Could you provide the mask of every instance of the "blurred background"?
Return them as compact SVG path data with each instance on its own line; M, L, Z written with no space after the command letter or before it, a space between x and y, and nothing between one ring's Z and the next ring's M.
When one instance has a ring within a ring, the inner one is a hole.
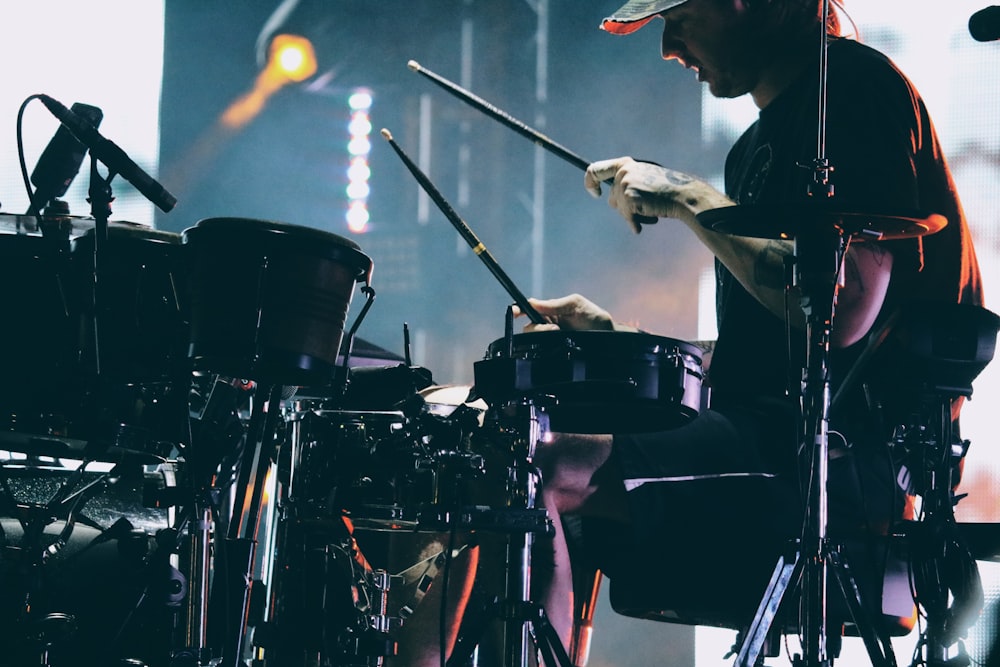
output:
M29 171L58 125L39 102L20 106L34 92L102 108L101 131L178 198L169 214L156 209L122 179L115 179L112 220L137 222L176 234L206 218L223 216L278 221L328 232L355 242L373 260L376 301L358 331L361 338L398 355L404 353L404 326L410 331L412 362L430 369L437 383L471 384L473 364L504 331L504 315L511 298L424 192L379 132L386 127L404 152L421 167L524 294L542 298L582 292L625 322L680 340L711 340L715 334L710 255L685 230L667 220L634 236L607 204L582 190L582 172L408 68L410 59L478 96L589 161L622 155L653 160L719 182L727 148L756 114L750 100L720 101L707 97L690 71L659 60L659 30L653 26L628 37L614 37L596 28L621 0L309 0L287 1L40 0L0 5L6 52L0 107L0 213L22 213L29 207L19 164L18 138ZM902 0L851 0L846 4L861 39L889 54L921 89L934 116L973 227L991 310L1000 309L1000 155L1000 45L972 40L966 22L981 4L962 0L921 12ZM593 667L661 662L719 665L733 637L617 617L606 607L599 609ZM1000 521L1000 463L993 421L1000 395L1000 370L994 365L980 376L963 422L963 435L971 440L958 516L963 521ZM87 164L64 197L74 215L89 216ZM301 38L307 39L313 53L278 70L277 51ZM997 597L996 563L981 564L989 600ZM992 636L993 616L977 625L979 645ZM353 323L364 300L357 295L347 320Z

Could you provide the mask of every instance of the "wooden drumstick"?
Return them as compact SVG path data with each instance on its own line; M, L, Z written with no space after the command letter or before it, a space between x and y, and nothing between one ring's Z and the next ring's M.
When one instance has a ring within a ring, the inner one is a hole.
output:
M485 246L445 199L428 178L394 141L390 132L383 128L381 133L430 197L476 254L481 259L526 316L535 324L545 323L546 319L536 311L522 292L516 287Z
M518 133L573 165L585 171L588 167L590 162L492 104L439 75L423 67L413 59L406 64L413 71L422 75L475 108L487 114ZM652 224L658 221L656 217L635 215L635 220L643 224ZM604 180L606 185L614 185L614 178Z

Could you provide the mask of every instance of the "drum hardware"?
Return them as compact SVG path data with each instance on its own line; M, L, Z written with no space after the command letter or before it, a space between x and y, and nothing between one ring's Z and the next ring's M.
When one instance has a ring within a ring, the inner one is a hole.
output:
M926 664L937 667L969 661L963 644L967 632L984 607L984 594L975 559L994 555L972 547L966 526L955 522L954 509L961 497L956 495L961 462L971 443L960 438L953 420L955 403L972 397L972 382L993 359L1000 317L981 307L959 304L914 303L896 312L873 338L854 368L875 367L874 379L880 366L891 367L908 390L907 395L880 398L883 419L894 425L889 444L900 470L898 481L906 486L906 492L921 498L917 520L905 521L895 529L910 554L911 585L916 603L923 609L926 622L918 647ZM869 388L876 396L884 396L874 380ZM952 647L958 651L949 658Z
M393 615L388 606L388 591L400 578L370 565L354 537L352 523L344 516L310 517L289 513L279 525L280 575L275 578L270 593L271 615L254 628L253 644L260 650L267 664L294 665L330 664L345 665L381 665L384 657L396 654L396 644L388 633L403 623L402 615Z
M531 601L530 578L532 549L536 533L552 534L553 526L546 510L536 505L539 477L533 461L536 446L548 429L547 415L529 402L508 402L487 415L487 422L495 429L498 445L509 452L510 456L506 477L506 508L494 512L488 509L480 518L487 518L506 533L506 555L505 590L503 596L495 596L469 624L464 623L447 665L457 667L467 664L490 620L499 619L502 623L502 666L529 665L529 647L533 645L548 667L570 667L569 657L541 604ZM468 513L462 516L470 521L477 515Z
M830 333L841 265L850 243L861 231L850 228L851 218L838 225L818 225L816 230L808 231L804 225L795 237L796 279L802 294L800 304L806 316L807 360L803 375L801 399L803 438L799 454L808 461L809 476L803 533L779 559L753 620L743 636L735 664L747 667L755 665L782 600L789 587L799 587L802 596L801 623L804 665L815 667L829 664L828 623L828 573L832 573L842 597L864 642L873 665L896 665L891 643L885 632L877 628L862 605L860 593L848 564L838 548L827 538L827 485L829 448L828 429L831 397L828 364ZM706 216L711 224L724 217L725 209L717 209Z
M144 531L136 530L129 519L121 515L104 529L99 520L105 516L110 497L91 509L94 501L123 484L130 493L138 490L133 465L118 465L106 472L84 473L90 462L84 461L66 473L54 492L46 492L48 472L61 473L60 465L39 466L20 459L14 468L0 463L0 470L9 518L3 520L4 549L0 557L5 579L4 626L15 633L16 637L7 636L5 655L19 665L40 663L60 667L80 661L89 662L100 654L112 659L116 654L133 652L152 658L156 649L148 640L143 648L136 646L137 634L145 633L159 603L169 606L166 595L183 595L183 577L166 562L147 560L149 535ZM107 588L83 593L84 588L98 586L89 569L112 554L120 561L116 577ZM17 486L30 499L19 503L12 492L15 471ZM106 598L92 601L101 611L94 610L95 619L85 613L93 595ZM166 636L161 635L156 642L167 656ZM171 572L166 582L160 576ZM87 482L84 475L95 477ZM164 530L156 536L161 541Z
M190 355L195 371L204 371L248 379L257 385L257 396L251 408L244 446L237 465L231 513L225 537L217 542L217 572L213 599L221 601L222 632L221 667L234 667L242 662L249 621L253 579L266 479L275 462L282 401L290 398L296 386L323 386L334 374L354 285L364 279L367 301L348 335L352 338L376 295L370 284L372 263L353 242L325 232L275 222L234 218L209 218L184 231L183 242L189 246L193 281ZM244 288L248 269L253 275L251 291Z

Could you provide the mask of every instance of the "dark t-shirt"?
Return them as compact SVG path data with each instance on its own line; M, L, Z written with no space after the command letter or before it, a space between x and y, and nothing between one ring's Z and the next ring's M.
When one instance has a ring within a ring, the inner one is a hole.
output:
M943 214L949 223L942 231L927 236L882 242L894 257L889 290L876 326L899 306L913 300L982 304L979 272L968 229L945 158L925 106L913 86L885 55L857 42L835 38L829 47L826 155L833 169L830 180L835 188L830 208L837 211L885 214L919 212ZM818 77L812 67L759 114L759 119L740 137L727 158L725 173L727 194L738 203L779 207L790 202L806 204L818 151ZM789 388L794 396L805 360L805 334L793 330L789 344L784 321L765 309L717 262L717 309L719 333L709 377L715 398L721 403L783 397ZM865 341L844 350L833 350L830 363L831 384L835 388L851 368ZM789 307L800 307L796 297Z

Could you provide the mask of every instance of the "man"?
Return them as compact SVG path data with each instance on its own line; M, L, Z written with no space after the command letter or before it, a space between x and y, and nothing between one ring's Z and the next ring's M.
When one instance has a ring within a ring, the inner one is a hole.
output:
M708 230L697 214L734 205L754 205L753 228L805 234L829 223L830 215L789 221L788 211L798 208L887 215L889 222L917 211L943 215L948 225L937 233L878 242L855 240L846 250L830 340L830 381L835 392L858 358L869 333L881 327L898 307L917 301L982 304L980 277L966 221L926 108L910 83L883 54L840 36L836 14L831 11L825 27L821 0L631 0L602 24L610 33L627 34L658 18L663 19L662 56L692 69L715 97L752 96L760 116L732 148L725 165L726 193L682 172L625 157L597 162L588 167L584 186L596 196L609 181L609 203L636 231L651 218L665 219L646 234L676 234L678 220L716 256L718 337L707 379L712 388L712 408L676 430L608 435L554 434L538 447L544 504L555 518L584 516L583 552L610 577L612 604L630 614L670 611L675 617L723 623L735 618L750 620L784 541L798 535L802 506L802 442L798 392L806 357L806 320L797 291L789 291L786 266L796 247L775 234L739 235ZM904 497L897 485L888 440L899 413L883 414L877 409L900 389L892 368L862 373L830 416L830 535L883 534L889 523L902 515ZM527 330L550 328L628 330L579 294L560 299L531 301L552 324L527 326ZM571 579L563 544L557 539L554 578L544 604L563 637L569 636L572 612ZM828 97L824 130L828 171L817 153L821 33L828 35Z

